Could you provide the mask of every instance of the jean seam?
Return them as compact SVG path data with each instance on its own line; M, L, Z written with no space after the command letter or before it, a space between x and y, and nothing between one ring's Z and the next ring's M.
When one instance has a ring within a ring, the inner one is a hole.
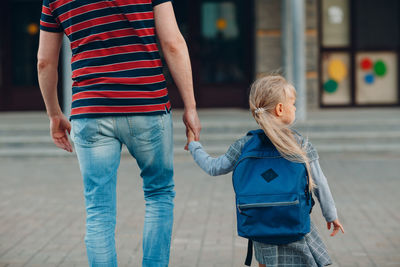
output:
M102 134L100 126L100 120L97 118L95 119L96 123L97 133L95 134L99 135L103 135Z
M111 117L112 123L113 130L112 128L115 138L118 139L120 141L121 141L119 128L117 126L117 121L116 123L117 118L115 117Z
M129 116L126 116L127 124L128 124L129 132L132 138L133 137L134 139L135 135L133 128L133 124Z
M104 140L98 139L100 140L96 140L93 142L89 143L85 143L75 142L74 140L74 144L78 145L78 146L87 148L96 147L102 146L110 142L108 141L109 142L104 142ZM119 141L118 139L115 140Z
M161 126L160 129L162 132L163 135L165 131L165 120L167 115L165 114L164 114L160 116L160 122Z

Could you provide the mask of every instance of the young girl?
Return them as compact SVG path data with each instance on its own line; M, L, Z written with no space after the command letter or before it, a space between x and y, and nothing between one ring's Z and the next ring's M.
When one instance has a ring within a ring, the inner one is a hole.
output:
M310 183L319 202L329 231L333 223L333 231L330 236L335 236L340 229L344 234L344 230L338 219L334 202L326 179L319 165L317 152L310 143L303 139L299 134L289 129L295 119L295 108L296 93L295 88L280 75L269 75L255 81L252 86L249 98L250 109L254 118L263 130L268 138L283 157L291 161L305 163L310 178ZM310 231L302 240L283 245L275 245L253 242L255 250L255 255L260 267L271 266L323 266L330 265L331 261L326 248L318 234L315 226L311 223ZM194 134L188 131L188 147L195 161L204 171L213 176L225 174L232 171L244 145L252 136L246 136L242 137L230 146L227 153L217 158L210 157L203 149L202 145L194 140Z

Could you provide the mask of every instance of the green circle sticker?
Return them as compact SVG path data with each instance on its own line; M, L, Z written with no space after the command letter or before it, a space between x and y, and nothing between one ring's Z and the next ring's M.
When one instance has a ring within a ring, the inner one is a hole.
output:
M337 91L338 87L338 83L334 80L331 79L325 82L323 88L324 86L324 90L328 93L333 93Z
M386 68L386 64L381 60L379 60L375 62L374 67L374 71L377 76L384 76L386 73L387 69Z

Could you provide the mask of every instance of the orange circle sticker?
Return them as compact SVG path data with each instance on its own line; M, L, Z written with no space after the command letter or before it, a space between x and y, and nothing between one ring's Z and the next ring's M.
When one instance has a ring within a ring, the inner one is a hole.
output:
M227 26L227 21L225 19L221 18L216 21L216 25L219 31L220 30L224 30Z
M39 27L37 23L32 23L28 24L28 25L26 29L29 35L36 35L39 31Z

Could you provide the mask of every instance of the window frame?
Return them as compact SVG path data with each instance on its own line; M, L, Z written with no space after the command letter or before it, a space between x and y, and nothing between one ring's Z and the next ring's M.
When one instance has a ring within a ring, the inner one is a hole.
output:
M389 49L383 46L370 49L358 49L356 46L356 27L355 29L357 12L355 0L349 0L349 26L350 30L348 31L349 35L349 45L341 47L334 46L326 47L323 46L323 7L322 0L317 0L318 26L318 45L319 49L318 64L318 69L319 73L318 77L319 101L319 106L322 108L364 107L400 107L400 43L395 49ZM361 52L395 52L397 55L397 75L398 79L397 84L397 103L391 104L357 104L356 99L357 82L356 79L356 55ZM323 84L323 63L322 54L329 52L341 52L348 53L350 58L349 72L350 86L350 104L327 104L323 103L323 95L324 91ZM400 16L398 16L398 22L400 27Z

